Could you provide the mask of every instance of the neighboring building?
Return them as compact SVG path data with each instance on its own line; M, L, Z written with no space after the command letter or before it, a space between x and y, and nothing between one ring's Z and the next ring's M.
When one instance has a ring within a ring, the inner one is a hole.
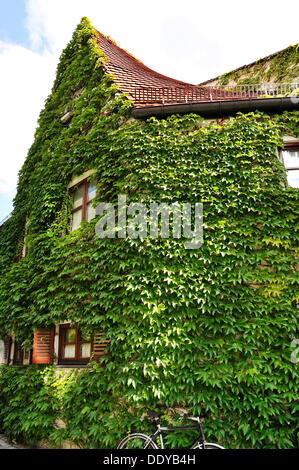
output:
M280 51L263 58L260 58L254 62L240 67L234 70L223 74L215 78L204 81L199 85L206 86L217 87L242 85L251 84L256 84L260 85L267 84L278 84L298 82L299 70L299 55L298 44L296 45L292 45Z

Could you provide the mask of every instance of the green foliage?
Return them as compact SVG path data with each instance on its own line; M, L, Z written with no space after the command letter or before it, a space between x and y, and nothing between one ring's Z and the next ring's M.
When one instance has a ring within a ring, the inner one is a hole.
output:
M295 111L289 112L285 111L280 115L275 115L274 117L275 121L280 124L281 132L286 134L290 134L298 138L299 136L299 111L293 110Z
M25 367L13 368L5 366L1 366L0 381L0 428L10 439L27 442L36 442L42 439L47 439L53 427L55 418L59 409L59 402L56 396L54 384L54 371L50 368L45 369L34 367Z
M241 114L219 126L193 115L171 117L166 120L136 121L130 118L130 102L101 70L103 58L95 44L95 32L84 18L63 54L52 92L41 115L34 143L21 171L13 216L0 232L0 265L3 274L0 281L0 328L3 335L14 331L18 339L31 342L33 329L67 320L90 331L101 329L110 341L107 354L101 363L77 375L67 377L56 394L55 378L44 380L43 368L3 369L0 381L8 384L0 396L2 425L10 437L27 439L51 438L55 445L65 439L85 447L114 447L125 431L147 425L141 418L147 407L169 409L175 406L188 407L191 413L207 412L204 425L208 440L217 441L227 447L291 447L296 445L295 423L297 370L290 360L290 343L296 335L296 263L298 190L284 188L285 174L276 152L286 127L293 133L298 124L298 115L290 113L273 119L259 113ZM200 250L185 250L184 239L96 239L94 233L95 220L68 234L70 203L66 188L72 178L91 168L96 169L99 180L97 201L116 202L118 194L126 194L129 202L204 202L204 243ZM27 228L28 253L25 259L14 262L22 244L26 216L30 220ZM36 381L22 402L26 373ZM167 441L173 446L184 445L186 436L174 436ZM61 124L60 117L71 110L73 117L69 126ZM64 428L56 429L54 421L58 416L66 423ZM31 413L35 413L36 427L28 427ZM11 394L20 401L18 407L8 401ZM42 400L49 407L41 410ZM23 426L12 425L14 419Z

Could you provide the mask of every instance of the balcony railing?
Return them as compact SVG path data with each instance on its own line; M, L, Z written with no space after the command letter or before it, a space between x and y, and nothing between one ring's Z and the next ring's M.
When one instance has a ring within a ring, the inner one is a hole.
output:
M248 84L238 85L230 87L224 87L224 90L233 90L240 95L244 94L244 96L263 96L267 97L288 96L297 96L299 92L299 81L289 83L283 83L277 84L273 83L255 84Z
M151 103L160 104L183 103L203 101L215 101L224 100L241 99L269 97L270 98L282 96L298 96L299 92L299 80L298 82L275 84L251 84L231 86L221 88L217 87L192 86L184 87L139 87L134 89L134 99L135 103Z

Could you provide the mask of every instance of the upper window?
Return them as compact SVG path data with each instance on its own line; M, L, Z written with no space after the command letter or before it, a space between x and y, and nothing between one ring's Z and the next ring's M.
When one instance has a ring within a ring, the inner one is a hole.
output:
M286 169L288 185L292 187L299 188L299 142L292 143L284 145L286 146L281 153L281 159Z
M77 186L73 193L72 221L71 227L71 231L75 230L79 228L82 221L89 221L94 218L96 214L95 209L92 205L92 202L96 195L96 181L97 180L93 179L89 181L86 180Z
M66 325L60 325L60 335L59 362L60 364L74 362L83 364L89 362L93 349L93 335L83 333L80 329Z

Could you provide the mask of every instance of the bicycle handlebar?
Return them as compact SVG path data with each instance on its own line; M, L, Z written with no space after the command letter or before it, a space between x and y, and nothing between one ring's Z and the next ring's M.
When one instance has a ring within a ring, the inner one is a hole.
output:
M147 416L148 414L148 419L152 421L159 422L160 418L163 414L163 412L157 412L149 410L148 411ZM198 423L200 422L200 418L199 416L193 417L194 416L189 416L188 413L183 413L180 417L181 420L188 420L193 421Z

